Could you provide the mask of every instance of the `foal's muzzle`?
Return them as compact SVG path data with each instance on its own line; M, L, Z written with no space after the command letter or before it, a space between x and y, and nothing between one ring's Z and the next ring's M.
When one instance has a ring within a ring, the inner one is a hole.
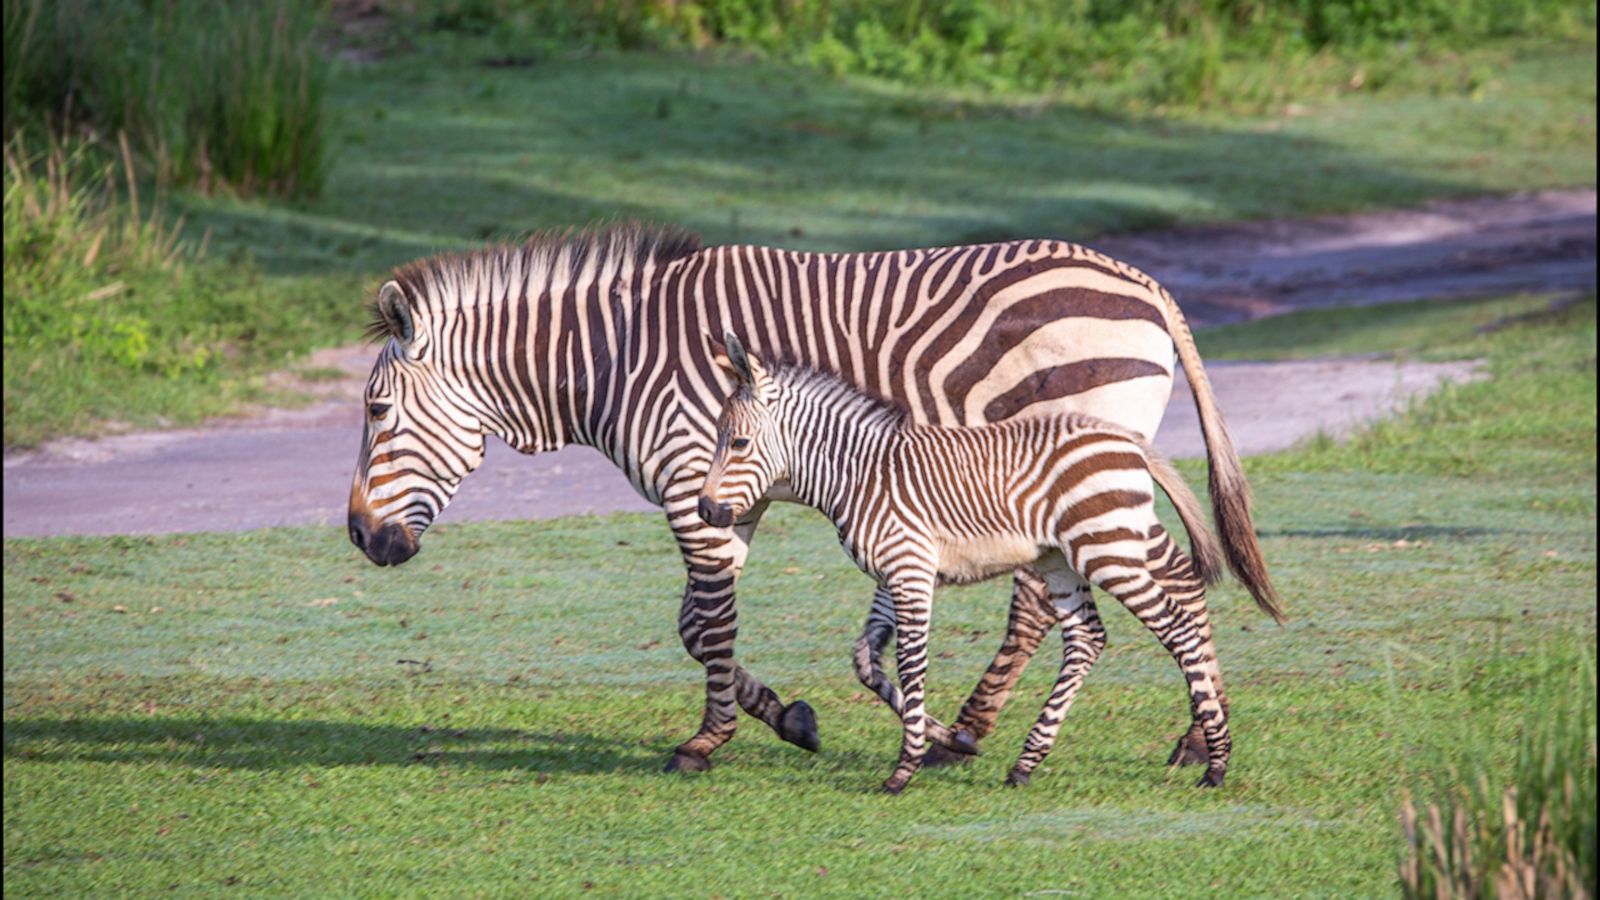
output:
M724 503L715 503L709 495L702 494L699 499L698 506L698 512L702 520L710 525L718 527L728 527L733 524L735 518L732 507Z
M420 547L405 527L397 523L387 523L374 532L367 517L352 513L348 519L350 539L357 548L363 551L372 562L380 566L400 565L414 556Z

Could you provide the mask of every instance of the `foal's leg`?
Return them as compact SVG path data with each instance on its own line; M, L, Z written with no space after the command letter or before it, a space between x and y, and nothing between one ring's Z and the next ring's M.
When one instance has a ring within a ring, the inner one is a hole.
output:
M1006 785L1019 786L1027 784L1033 771L1051 750L1063 721L1088 672L1106 644L1106 634L1091 596L1090 585L1070 569L1063 567L1047 571L1045 576L1049 584L1049 596L1062 624L1064 643L1063 662L1055 685L1025 742L1023 751L1006 779Z
M887 588L880 586L875 593L872 606L862 633L856 643L853 657L858 679L881 698L899 716L903 716L903 699L900 691L885 674L881 665L882 652L896 630L893 598ZM933 745L929 752L940 749L963 756L978 753L976 743L968 733L951 730L929 714L926 718L927 738Z
M935 576L932 570L915 569L908 566L886 576L893 597L896 622L896 660L904 700L902 713L903 733L902 748L897 766L882 788L888 793L899 794L921 765L926 748L925 690L927 657L927 641Z
M1164 529L1158 525L1150 531L1148 558L1150 570L1172 599L1192 616L1203 640L1212 640L1212 627L1206 602L1206 586L1190 558ZM1190 730L1178 740L1166 764L1185 766L1209 762L1209 754L1202 724L1198 716L1192 716ZM1228 701L1222 687L1219 672L1217 688L1225 711Z
M1056 621L1056 609L1051 603L1045 579L1032 567L1023 567L1014 572L1013 592L1005 637L993 660L963 706L954 725L956 740L976 755L978 742L993 729L1000 710L1007 701L1028 663ZM966 757L947 753L940 745L929 749L925 762L929 767L965 761Z
M1199 786L1214 787L1222 784L1231 750L1226 708L1222 695L1220 670L1209 633L1203 635L1189 611L1177 603L1143 565L1143 561L1119 560L1093 568L1091 580L1119 600L1154 633L1178 663L1188 684L1192 714L1200 723L1208 751L1207 770L1199 782Z

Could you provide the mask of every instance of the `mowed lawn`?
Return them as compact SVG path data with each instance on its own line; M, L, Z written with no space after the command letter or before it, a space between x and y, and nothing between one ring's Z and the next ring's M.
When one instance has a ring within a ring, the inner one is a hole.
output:
M706 775L666 776L659 768L699 719L701 674L679 647L673 625L683 576L667 530L651 515L436 528L408 566L383 571L363 562L336 528L147 538L5 541L4 887L21 895L235 891L266 895L812 895L1392 895L1402 790L1424 786L1470 745L1510 759L1532 696L1568 685L1591 696L1595 626L1595 301L1551 311L1531 300L1505 305L1524 317L1480 334L1458 306L1398 307L1316 314L1330 332L1402 322L1417 336L1405 352L1449 356L1466 345L1488 353L1488 380L1450 390L1362 438L1249 461L1266 552L1293 619L1277 628L1231 583L1212 595L1237 744L1226 787L1206 792L1163 764L1188 715L1178 670L1127 612L1103 603L1111 644L1068 718L1056 751L1025 790L1000 786L1059 661L1059 641L1048 641L980 758L963 767L922 772L902 797L878 794L899 745L898 723L853 680L848 654L871 592L814 513L779 507L763 528L740 595L742 660L788 698L805 698L818 709L824 749L814 756L784 744L749 718ZM936 606L931 679L933 710L950 717L1000 640L1008 589L998 582L942 592Z

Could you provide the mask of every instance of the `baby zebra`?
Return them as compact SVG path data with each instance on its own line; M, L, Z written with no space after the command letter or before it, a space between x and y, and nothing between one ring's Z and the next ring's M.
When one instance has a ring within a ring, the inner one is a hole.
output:
M769 370L730 333L720 359L737 383L718 420L718 441L700 497L700 515L712 525L729 525L768 493L786 494L823 512L836 526L844 549L863 571L877 579L892 599L897 663L902 693L874 686L902 714L903 740L899 762L883 789L898 794L921 765L930 728L949 733L925 714L926 648L934 585L977 581L1031 563L1042 573L1068 642L1058 679L1007 781L1021 785L1049 752L1067 709L1105 643L1105 633L1090 595L1090 584L1111 593L1150 628L1179 663L1189 686L1191 711L1203 734L1208 766L1200 786L1221 785L1231 749L1226 702L1209 630L1190 610L1204 601L1179 603L1165 589L1146 550L1161 529L1154 513L1153 471L1174 500L1196 544L1198 562L1219 558L1191 492L1135 435L1095 419L1073 415L1011 420L976 428L913 427L902 412L825 373L787 366Z

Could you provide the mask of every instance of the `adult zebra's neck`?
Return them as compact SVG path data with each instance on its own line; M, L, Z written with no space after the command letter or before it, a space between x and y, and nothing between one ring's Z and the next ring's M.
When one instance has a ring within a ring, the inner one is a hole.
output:
M865 394L832 375L803 368L780 368L771 375L779 391L772 412L788 462L790 488L799 501L818 509L837 522L846 518L854 488L863 483L882 462L907 420L903 411Z
M660 265L694 251L699 243L692 235L669 229L621 226L604 229L537 235L520 245L494 247L468 254L435 257L406 266L397 276L415 302L419 317L437 343L436 363L454 391L469 402L487 431L525 453L553 450L573 442L608 448L615 434L614 396L619 357L636 301Z

